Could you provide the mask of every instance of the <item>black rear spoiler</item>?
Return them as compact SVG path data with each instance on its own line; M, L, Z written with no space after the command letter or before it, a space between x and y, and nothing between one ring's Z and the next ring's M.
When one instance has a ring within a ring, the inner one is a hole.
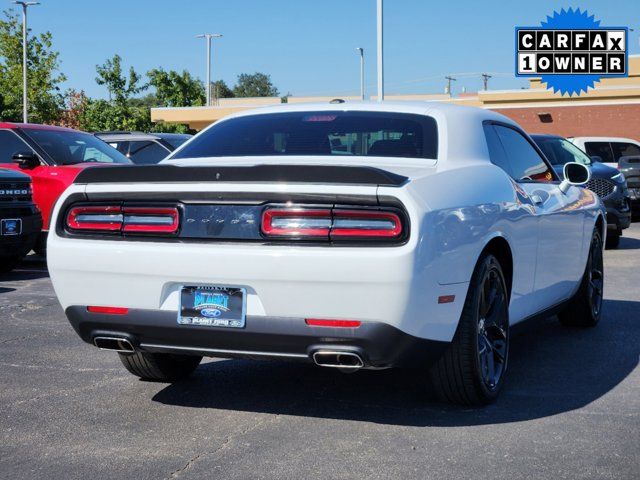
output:
M90 167L82 171L73 182L79 184L104 183L148 183L169 182L173 183L192 182L252 182L269 183L273 182L368 185L389 186L396 187L404 184L409 178L379 168L360 166L283 165L232 166L216 167L209 166L203 167L164 165L142 166L127 166Z

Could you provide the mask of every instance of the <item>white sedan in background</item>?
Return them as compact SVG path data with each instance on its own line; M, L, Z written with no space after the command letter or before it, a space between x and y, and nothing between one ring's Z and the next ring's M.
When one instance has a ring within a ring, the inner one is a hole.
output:
M350 371L361 368L420 367L444 399L461 404L487 404L495 399L502 387L508 364L510 326L557 312L564 325L595 326L601 315L603 284L602 250L607 225L598 197L577 185L588 181L589 169L579 164L566 164L562 182L531 140L516 123L492 111L434 103L329 103L271 107L240 113L216 123L185 144L159 166L92 169L82 172L56 205L48 242L48 263L55 290L72 325L83 340L104 349L118 351L125 367L140 378L171 381L191 374L203 356L302 360Z

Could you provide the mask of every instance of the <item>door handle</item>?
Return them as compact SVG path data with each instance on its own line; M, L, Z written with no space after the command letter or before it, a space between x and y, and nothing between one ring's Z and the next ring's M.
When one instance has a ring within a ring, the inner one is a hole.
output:
M531 194L530 198L535 205L542 205L544 202L541 196L536 194L532 195Z

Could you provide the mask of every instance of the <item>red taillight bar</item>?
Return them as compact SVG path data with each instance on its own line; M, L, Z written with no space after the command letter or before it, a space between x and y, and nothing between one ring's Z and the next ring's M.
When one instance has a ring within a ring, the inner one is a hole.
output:
M331 237L353 237L392 238L399 237L402 232L402 224L399 216L392 212L360 210L334 210L333 226L330 233Z
M373 239L399 239L403 233L403 225L400 215L391 211L360 209L332 209L271 207L264 210L262 217L262 233L268 237L321 237L328 239L368 238Z
M331 209L277 208L270 208L264 211L262 218L262 231L266 236L305 237L328 237L331 225Z
M357 328L361 325L361 321L348 320L322 319L309 318L305 319L305 323L310 326L330 327L349 328Z
M126 315L130 309L123 307L101 306L87 306L87 311L91 313L107 314L116 315Z
M178 230L179 218L178 210L174 208L136 207L126 207L123 209L124 215L123 232L158 233L174 233Z
M70 208L67 217L67 226L74 230L89 230L114 231L119 231L121 227L123 218L121 208L114 206L82 206Z
M67 215L66 225L69 229L79 231L109 232L114 233L144 233L173 234L178 231L179 223L179 213L177 207L154 207L88 206L77 206L70 209Z

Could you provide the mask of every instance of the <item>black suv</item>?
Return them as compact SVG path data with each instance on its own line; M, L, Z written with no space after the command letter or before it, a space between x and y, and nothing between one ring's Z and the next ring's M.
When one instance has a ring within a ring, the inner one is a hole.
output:
M6 169L0 169L0 272L7 272L13 269L18 262L32 249L42 227L42 220L41 213L32 200L31 178L26 174Z
M631 220L631 214L629 194L624 175L616 169L602 163L594 161L584 152L571 142L561 136L537 134L530 136L543 152L562 179L563 166L569 162L577 162L589 166L591 170L591 179L585 186L599 196L607 210L607 237L606 244L607 248L616 248L619 244L620 237L623 230L629 227Z

